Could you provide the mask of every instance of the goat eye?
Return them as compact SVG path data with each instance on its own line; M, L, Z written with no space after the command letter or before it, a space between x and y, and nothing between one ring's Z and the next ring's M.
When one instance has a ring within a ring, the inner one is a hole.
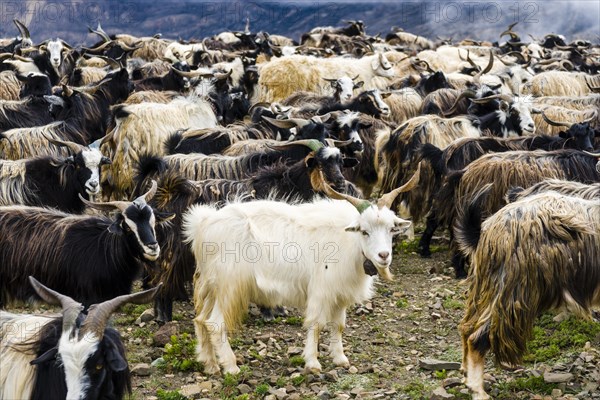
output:
M370 234L366 231L361 231L362 235L368 237L369 235Z
M95 368L99 371L99 370L103 369L104 366L101 364L97 364Z

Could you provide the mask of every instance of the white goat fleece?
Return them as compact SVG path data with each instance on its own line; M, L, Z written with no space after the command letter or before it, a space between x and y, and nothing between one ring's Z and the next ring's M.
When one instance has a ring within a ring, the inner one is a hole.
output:
M321 370L321 365L317 359L319 331L328 326L331 332L331 355L335 364L346 367L350 365L343 351L341 335L345 325L345 315L347 306L365 301L373 295L373 277L366 274L363 265L367 257L373 262L381 276L391 279L390 269L393 235L407 229L410 223L397 217L387 207L379 208L373 204L361 213L345 200L318 200L308 204L291 204L274 201L256 201L245 203L231 203L219 210L211 206L202 205L192 206L184 216L184 235L186 242L190 244L196 260L196 271L194 277L195 326L198 339L197 355L199 361L205 363L205 373L219 372L216 356L226 373L237 373L239 369L227 338L227 331L237 328L250 302L267 306L284 305L301 308L305 312L304 326L308 331L304 354L307 370Z

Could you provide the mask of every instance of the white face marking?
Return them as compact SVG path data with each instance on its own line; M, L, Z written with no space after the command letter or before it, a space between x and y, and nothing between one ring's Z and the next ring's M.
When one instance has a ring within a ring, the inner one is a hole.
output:
M155 261L159 257L160 253L160 248L158 245L154 250L143 243L140 237L137 225L123 214L124 220L130 229L134 234L139 244L143 250L143 257L151 261ZM155 218L154 214L152 214L149 221L153 236L156 237L155 228Z
M86 166L91 172L91 177L86 181L85 186L86 192L90 195L94 195L99 193L100 189L100 164L103 157L99 150L94 149L92 150L83 150L82 155L84 162Z
M338 157L342 156L339 154L341 154L339 149L335 147L326 147L323 149L323 153L324 157L328 159L332 157Z
M353 225L358 227L361 238L361 244L363 252L367 259L371 260L378 269L385 269L390 266L392 259L392 239L394 235L406 232L411 225L411 222L398 218L391 210L386 207L379 209L376 205L372 205L360 214L358 221Z
M344 102L352 98L353 94L354 84L351 78L345 76L338 79L337 84L338 86L336 90L339 94L340 101Z
M97 350L99 342L98 338L92 333L88 333L79 341L76 336L70 339L70 332L62 335L59 342L58 352L60 355L64 368L67 387L67 394L66 398L69 400L78 400L84 398L89 387L89 377L86 373L85 368L85 363Z
M49 54L49 58L53 67L57 68L60 66L62 59L62 50L65 48L60 40L54 40L47 43L47 50Z
M516 111L520 116L520 128L523 134L533 134L535 129L535 124L531 115L529 107L527 98L519 97L515 97L515 102L511 105L511 109Z

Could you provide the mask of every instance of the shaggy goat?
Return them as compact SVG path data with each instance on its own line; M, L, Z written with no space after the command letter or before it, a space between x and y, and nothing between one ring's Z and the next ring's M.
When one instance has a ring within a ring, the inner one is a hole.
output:
M471 201L464 218L467 223L456 226L456 238L463 251L471 258L471 273L468 279L469 289L465 315L460 325L463 345L463 370L466 375L466 383L473 393L473 399L481 400L489 398L483 387L485 355L491 349L498 363L517 365L526 349L526 341L531 337L536 317L549 309L564 308L586 319L592 319L591 309L600 305L600 272L597 261L600 257L600 204L596 199L588 200L550 191L526 197L507 205L482 223L479 202L483 191Z
M218 360L226 373L238 373L239 369L226 334L238 325L250 301L264 306L289 305L305 308L305 326L308 330L304 354L306 370L321 370L321 365L317 359L319 332L328 324L332 324L331 354L336 365L348 367L349 362L343 351L341 334L344 327L346 307L372 297L373 278L367 275L377 273L385 279L392 279L390 270L393 236L408 229L410 222L396 217L388 207L399 192L412 189L418 181L418 173L407 184L385 195L375 204L336 192L323 182L323 190L330 195L347 201L323 200L297 205L271 201L257 201L246 203L232 203L219 210L212 206L192 206L184 216L184 236L190 244L196 260L196 272L194 276L194 301L196 309L195 327L198 340L197 359L204 363L206 373L219 372ZM225 250L239 247L247 254L242 254L236 250L234 261L225 259ZM365 262L371 262L376 268L365 269ZM325 252L316 254L317 249Z

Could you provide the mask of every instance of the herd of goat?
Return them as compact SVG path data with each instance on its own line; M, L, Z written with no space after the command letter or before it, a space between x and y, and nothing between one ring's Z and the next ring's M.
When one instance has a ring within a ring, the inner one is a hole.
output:
M197 356L206 373L240 372L226 335L239 324L251 301L264 307L291 306L303 309L307 336L303 355L307 370L321 370L318 356L319 331L331 328L331 356L336 366L350 366L341 344L347 307L372 297L374 276L390 280L394 236L412 233L411 223L425 223L418 252L427 258L434 231L440 226L450 229L452 260L457 277L467 277L469 290L464 318L459 328L463 339L463 370L474 399L489 399L483 387L485 354L491 351L502 365L518 365L538 314L557 307L589 319L600 302L600 80L600 45L552 34L525 43L511 25L501 36L503 42L432 40L395 29L384 38L366 35L362 21L350 21L342 28L318 27L302 35L300 43L286 37L246 29L188 42L124 34L108 35L100 26L91 30L100 40L89 47L73 46L57 38L34 44L26 26L16 19L19 36L0 40L0 308L37 299L63 307L60 316L14 314L0 310L0 356L4 367L0 368L0 399L45 399L50 390L57 399L120 399L131 389L125 351L118 333L107 324L111 315L121 304L154 302L158 322L171 320L173 301L187 298L187 288L193 286ZM146 291L131 294L134 282L141 278Z

